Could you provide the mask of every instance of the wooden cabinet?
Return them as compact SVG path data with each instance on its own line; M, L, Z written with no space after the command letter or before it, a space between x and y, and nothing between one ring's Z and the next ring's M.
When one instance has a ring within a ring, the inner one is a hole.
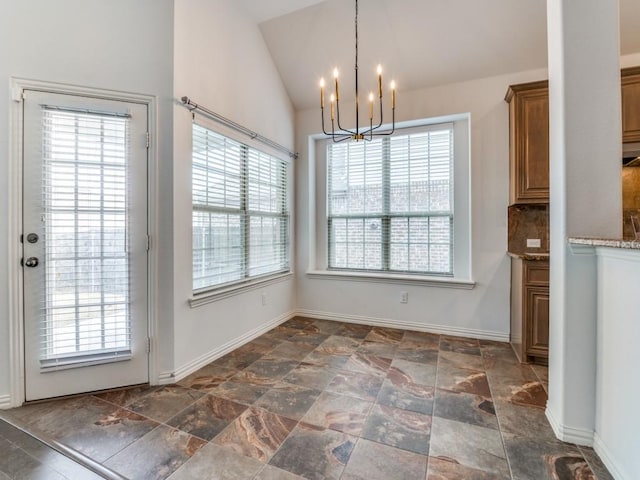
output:
M510 155L510 204L538 203L549 203L549 114L548 81L535 82L510 86L504 99L509 103Z
M511 307L511 343L520 361L546 364L548 356L549 330L549 262L537 260L524 260L520 258L512 258Z
M623 69L621 73L622 93L622 119L623 143L634 142L640 142L640 67L633 67L631 68Z

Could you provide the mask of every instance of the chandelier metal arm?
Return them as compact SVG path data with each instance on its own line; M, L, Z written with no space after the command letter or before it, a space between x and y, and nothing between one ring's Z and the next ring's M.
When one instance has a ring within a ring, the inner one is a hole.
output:
M378 123L374 126L373 123L373 92L371 95L370 102L369 127L361 130L359 123L359 107L358 48L359 44L358 29L358 0L355 0L355 64L354 68L355 72L355 129L349 129L342 127L340 120L339 98L338 87L338 71L334 69L335 85L335 94L331 94L331 133L327 132L325 124L324 113L324 79L322 79L320 85L322 128L323 134L330 136L334 142L341 142L349 139L357 141L371 141L374 136L388 136L395 132L395 82L391 83L391 95L392 121L391 130L386 132L377 133L376 130L382 127L383 121L382 82L381 67L378 65L378 90L380 115Z

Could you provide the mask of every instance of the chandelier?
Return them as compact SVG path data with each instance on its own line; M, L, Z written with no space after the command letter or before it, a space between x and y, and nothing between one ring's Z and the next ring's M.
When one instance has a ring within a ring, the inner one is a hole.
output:
M374 92L369 92L369 127L365 127L361 130L359 126L359 95L358 72L358 0L355 0L355 130L345 129L340 122L338 68L334 69L333 74L335 86L334 91L330 96L330 112L331 130L327 131L325 127L325 81L323 77L320 81L320 97L322 128L324 134L331 137L335 143L350 139L356 141L364 140L371 141L374 136L391 135L395 128L395 81L390 83L391 95L392 124L390 131L376 132L383 125L383 111L382 68L379 64L377 68L378 82L379 116L379 121L374 126Z

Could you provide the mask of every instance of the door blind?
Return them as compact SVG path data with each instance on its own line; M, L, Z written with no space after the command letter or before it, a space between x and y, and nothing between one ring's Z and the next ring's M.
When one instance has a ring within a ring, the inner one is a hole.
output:
M287 194L288 184L288 162L238 142L194 123L193 128L192 190L193 200L193 289L197 291L244 281L251 278L289 270L289 215Z
M370 142L346 142L327 145L328 171L328 226L329 268L371 271L388 271L402 273L441 274L450 275L453 271L453 124L440 124L416 131L376 139Z
M129 280L127 242L127 197L128 117L120 115L70 111L43 107L43 220L45 224L45 281L43 287L44 321L42 325L42 364L45 368L77 363L96 362L130 356Z

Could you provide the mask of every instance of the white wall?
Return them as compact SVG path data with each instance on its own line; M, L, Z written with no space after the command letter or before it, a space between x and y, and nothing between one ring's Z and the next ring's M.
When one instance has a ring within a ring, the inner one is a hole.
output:
M0 90L0 397L9 394L9 283L8 262L18 262L20 258L9 258L9 242L16 242L18 238L8 238L9 216L17 214L9 206L10 183L17 173L11 172L14 177L9 178L10 109L12 105L10 91L10 77L14 77L155 95L158 99L157 140L159 170L163 172L161 176L161 189L169 193L171 188L166 171L171 158L172 146L172 115L170 99L172 94L173 0L109 0L60 0L53 2L46 0L0 0L0 84L4 86ZM158 208L164 213L159 224L162 232L171 232L171 213L170 194L159 198ZM171 259L171 246L162 240L171 236L161 236L158 246L163 260ZM170 312L171 296L161 296L159 312ZM159 278L169 278L170 261L159 265ZM162 330L166 330L168 316L164 315L159 318ZM171 349L163 361L172 365ZM161 280L164 290L170 291L170 285ZM166 336L161 341L171 339Z
M296 187L298 255L296 261L296 271L298 278L298 307L306 311L332 314L337 317L374 318L416 325L426 329L433 328L508 340L509 316L510 262L506 255L507 243L507 217L509 170L508 106L503 100L509 84L546 79L545 69L489 78L408 92L398 91L396 121L404 121L470 112L471 130L471 157L472 277L477 283L473 290L466 290L436 287L312 279L305 275L309 262L309 198L309 160L307 153L309 136L317 134L320 129L319 108L299 112L296 127L296 142L298 151L303 152L297 163ZM409 292L409 303L400 305L398 298L401 290Z
M294 142L294 111L258 28L233 0L181 0L175 4L175 56L174 97L188 96L194 101L291 149ZM233 340L293 311L295 307L295 287L292 279L192 309L187 302L192 293L191 268L191 114L179 104L174 110L174 199L175 225L173 241L175 246L174 267L175 369L181 371ZM261 292L267 293L267 305L262 307Z
M640 350L637 345L640 338L640 323L638 319L638 309L637 294L640 289L640 251L608 248L598 248L597 302L597 327L598 331L597 356L596 410L594 447L616 479L623 480L640 478L640 415L636 401L640 396L640 384L637 380L637 366L640 362Z

